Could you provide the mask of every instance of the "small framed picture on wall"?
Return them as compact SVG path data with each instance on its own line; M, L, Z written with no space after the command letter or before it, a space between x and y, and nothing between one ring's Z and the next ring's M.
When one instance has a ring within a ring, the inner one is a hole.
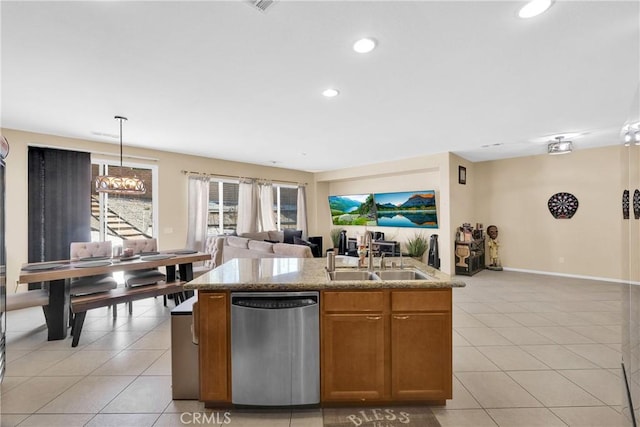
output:
M466 173L466 167L460 166L459 165L458 172L458 180L459 184L466 185L466 178L467 180Z

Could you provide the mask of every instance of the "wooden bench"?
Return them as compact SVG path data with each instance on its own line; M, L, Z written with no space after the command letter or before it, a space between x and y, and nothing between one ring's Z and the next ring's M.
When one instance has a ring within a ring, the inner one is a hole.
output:
M6 311L10 311L39 306L45 306L49 304L49 293L45 290L32 290L24 292L19 292L6 295Z
M71 333L73 337L72 343L72 347L76 347L78 343L85 318L87 310L123 303L159 296L164 296L174 294L174 298L176 305L185 300L183 285L187 282L181 281L176 281L172 282L159 282L155 284L133 287L118 288L105 292L80 296L71 297L71 310L73 314L73 320Z

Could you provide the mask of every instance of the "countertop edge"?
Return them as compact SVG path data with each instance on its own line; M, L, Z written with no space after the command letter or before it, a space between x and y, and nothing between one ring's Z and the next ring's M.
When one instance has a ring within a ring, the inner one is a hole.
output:
M184 285L184 290L221 291L289 291L312 290L332 290L405 289L437 289L466 287L463 281L451 278L446 274L414 259L405 259L405 269L415 269L432 276L433 280L328 280L325 269L325 261L321 258L299 259L263 258L261 259L233 259ZM274 274L273 264L279 261L296 265L289 270L280 268L279 274ZM343 260L344 264L335 266L341 269L347 269L356 268L351 260ZM248 273L243 277L243 272Z

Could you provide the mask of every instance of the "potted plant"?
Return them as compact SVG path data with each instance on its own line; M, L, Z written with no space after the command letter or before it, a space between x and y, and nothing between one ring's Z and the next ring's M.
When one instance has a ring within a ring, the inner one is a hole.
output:
M338 228L332 228L330 232L331 239L333 244L334 252L337 254L339 250L340 238L342 229Z
M428 238L421 232L416 232L413 237L409 238L405 244L407 251L408 255L412 257L417 259L422 260L424 254L428 248Z

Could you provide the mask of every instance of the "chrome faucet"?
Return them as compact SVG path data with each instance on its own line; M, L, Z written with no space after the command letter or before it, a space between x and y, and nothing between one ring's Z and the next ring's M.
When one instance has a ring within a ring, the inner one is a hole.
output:
M364 237L364 245L366 246L367 250L367 267L368 271L373 271L373 247L372 243L373 239L373 232L366 231Z

